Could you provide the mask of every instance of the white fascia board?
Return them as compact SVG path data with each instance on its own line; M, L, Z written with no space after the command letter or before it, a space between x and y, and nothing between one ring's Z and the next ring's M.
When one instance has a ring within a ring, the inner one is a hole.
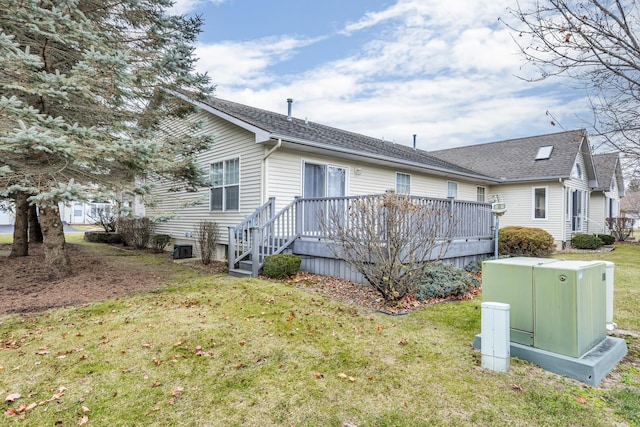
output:
M258 127L254 126L228 114L222 112L202 102L192 99L187 96L177 92L169 90L165 91L203 110L215 115L220 118L238 126L254 134L256 143L261 143L270 139L270 133Z
M288 142L336 152L388 162L434 172L439 175L446 176L450 176L463 177L482 181L490 183L497 183L501 182L497 179L485 176L472 174L467 174L437 167L427 166L418 162L412 162L394 158L367 153L360 151L343 148L297 138L293 138L285 135L271 134L271 139L281 139Z

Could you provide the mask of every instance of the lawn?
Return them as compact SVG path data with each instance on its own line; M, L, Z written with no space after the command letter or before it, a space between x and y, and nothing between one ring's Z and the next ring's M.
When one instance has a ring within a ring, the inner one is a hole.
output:
M0 396L21 395L4 406L1 425L215 426L219 425L280 426L548 425L567 426L640 425L640 342L640 315L637 308L640 247L623 245L615 251L594 257L616 262L616 321L625 331L630 353L600 388L592 388L514 359L507 375L480 369L480 353L470 345L480 329L480 299L439 304L401 316L390 316L316 295L280 282L207 275L182 266L171 269L170 286L154 291L73 308L52 310L37 314L0 316ZM566 258L593 259L591 255L562 254ZM140 256L140 262L154 268L153 261Z

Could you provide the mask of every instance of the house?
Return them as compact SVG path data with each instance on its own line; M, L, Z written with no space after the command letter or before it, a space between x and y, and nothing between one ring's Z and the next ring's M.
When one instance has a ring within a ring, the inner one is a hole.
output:
M574 234L585 233L607 233L605 218L619 216L619 202L624 193L624 185L618 153L593 155L587 135L583 129L544 135L515 139L429 152L434 156L453 163L491 176L498 181L488 188L493 198L506 203L508 211L501 219L501 226L514 225L542 228L552 235L558 247L564 247Z
M593 158L598 176L598 186L592 189L589 206L588 225L588 232L608 234L609 230L606 219L621 216L621 202L626 196L624 181L619 157L618 153L605 153L601 154L594 154Z
M629 218L633 218L634 222L632 226L635 228L638 226L638 221L640 221L640 191L637 190L633 191L629 191L621 201L620 206L621 215Z
M176 119L165 123L165 129L176 135L195 131L212 135L215 139L209 150L198 155L198 162L210 177L211 186L194 193L169 193L170 182L157 182L147 205L147 214L171 219L158 225L156 232L170 234L177 243L194 243L194 225L203 220L217 221L222 233L218 257L228 256L234 265L237 253L244 254L250 229L262 223L262 217L274 218L289 210L303 211L297 222L298 229L287 231L287 237L278 237L310 260L303 260L303 268L312 264L327 248L310 246L319 239L308 217L312 201L324 198L338 199L383 193L389 190L432 199L440 203L454 203L457 210L474 213L475 219L465 219L457 237L460 243L453 252L459 264L492 253L490 201L499 199L507 204L508 211L501 220L503 225L512 224L538 226L549 231L560 246L575 232L588 232L587 217L590 191L599 186L593 158L585 132L577 131L429 152L292 117L292 101L288 100L287 114L280 114L216 98L200 102L178 93L174 94L197 107L197 111L186 119Z

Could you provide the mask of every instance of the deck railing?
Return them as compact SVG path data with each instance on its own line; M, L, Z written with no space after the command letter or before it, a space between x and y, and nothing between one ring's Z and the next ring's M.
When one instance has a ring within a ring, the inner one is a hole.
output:
M334 220L343 216L344 220L338 219L343 226L357 228L360 224L349 219L349 212L355 203L382 199L385 195L367 195L363 196L308 198L297 198L278 213L274 211L275 199L271 199L238 226L229 228L229 269L235 268L236 263L246 259L251 259L253 275L257 276L266 256L281 253L298 238L312 238L321 240L328 237L323 231L323 223L330 214ZM489 239L493 237L492 227L493 221L490 203L448 199L420 197L410 197L413 203L437 212L447 213L439 217L443 220L446 216L447 226L436 228L440 234L437 238L454 240L469 239Z

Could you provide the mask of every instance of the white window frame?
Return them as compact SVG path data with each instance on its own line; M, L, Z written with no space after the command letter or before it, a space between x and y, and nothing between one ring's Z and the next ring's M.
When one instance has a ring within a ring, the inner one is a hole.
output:
M399 172L395 172L395 189L397 193L408 194L410 194L411 190L411 175L406 173ZM405 189L401 189L398 180L399 176L403 176L407 178L407 188Z
M347 166L332 163L328 163L320 161L303 159L301 166L301 185L300 192L304 197L305 181L305 164L311 164L321 166L325 168L325 172L327 172L329 168L334 168L344 170L344 196L349 196L349 182L350 168ZM325 195L321 197L331 197L327 196L328 186L328 173L325 173Z
M537 221L543 221L548 220L549 191L549 186L538 186L536 187L532 187L532 192L531 196L532 204L532 220ZM545 202L544 211L544 217L537 217L536 214L537 207L536 206L536 190L544 190L544 204Z
M241 200L241 160L239 156L235 157L226 158L211 162L209 169L211 184L209 191L209 210L212 212L236 212L240 210ZM233 187L238 187L238 203L237 207L228 208L227 199L227 189ZM237 170L237 182L229 183L227 181L227 172L228 164L236 160L238 165ZM214 189L221 189L222 193L222 204L221 209L214 209L213 204L213 193ZM216 185L214 182L213 172L214 166L218 164L222 164L222 183Z
M486 202L486 187L484 186L477 186L476 189L476 198L478 202ZM480 197L480 190L482 190L482 197ZM482 200L479 199L483 198L482 199Z
M456 181L447 181L447 198L452 198L457 199L458 195L458 182Z

